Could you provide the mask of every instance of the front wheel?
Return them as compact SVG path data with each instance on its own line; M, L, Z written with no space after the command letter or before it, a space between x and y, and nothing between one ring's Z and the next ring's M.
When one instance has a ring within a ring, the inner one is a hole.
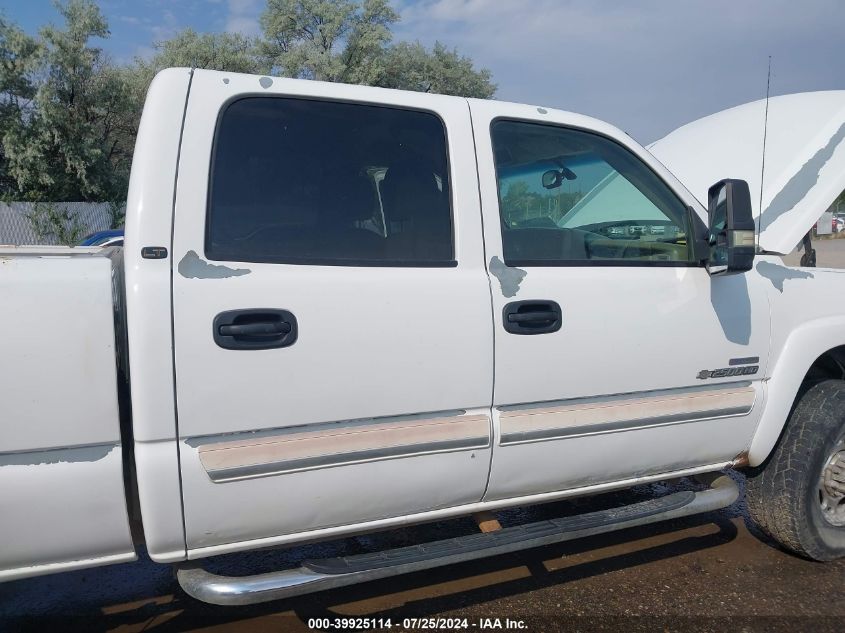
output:
M797 554L814 560L827 561L845 556L845 380L826 380L815 385L806 391L793 409L782 437L766 464L748 473L746 491L749 515L761 529L787 549Z

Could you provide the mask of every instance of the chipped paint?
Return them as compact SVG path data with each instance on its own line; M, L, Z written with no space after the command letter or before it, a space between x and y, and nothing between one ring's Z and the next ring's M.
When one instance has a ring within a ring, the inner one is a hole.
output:
M87 462L95 462L104 458L120 445L116 444L110 444L80 447L10 453L0 455L0 468L7 466L35 466L49 464Z
M761 261L756 266L757 272L763 277L767 279L783 294L784 288L784 284L786 280L810 279L814 278L813 273L793 268L782 266L769 262Z
M537 107L537 112L541 114L547 114L547 110L546 109L541 107Z
M222 80L224 84L229 84L230 80L227 78L223 78L223 80Z
M272 78L266 76L259 78L259 84L260 84L262 88L267 89L271 87L273 83L273 82Z
M843 123L838 130L830 139L826 145L818 150L790 179L787 183L774 197L761 216L764 227L795 207L801 202L818 182L821 171L833 155L835 151L845 138L845 123Z
M518 293L520 284L527 274L527 272L519 268L513 267L509 267L497 256L493 256L489 263L489 272L496 277L500 285L502 294L508 298L514 297Z
M204 260L193 250L189 250L178 264L178 271L184 278L209 279L218 279L241 276L251 273L251 269L237 269L222 265L218 265L210 264Z

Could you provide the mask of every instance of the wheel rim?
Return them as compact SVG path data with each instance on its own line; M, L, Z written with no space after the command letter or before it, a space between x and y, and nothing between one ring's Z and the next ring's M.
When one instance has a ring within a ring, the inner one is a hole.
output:
M819 499L822 515L829 524L839 527L845 526L845 438L836 445L826 461L822 471L819 483Z

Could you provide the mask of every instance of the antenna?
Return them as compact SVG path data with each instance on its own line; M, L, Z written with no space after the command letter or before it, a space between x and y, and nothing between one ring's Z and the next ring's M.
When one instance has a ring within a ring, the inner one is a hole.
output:
M757 226L757 249L759 252L759 240L762 229L763 210L762 203L765 168L766 145L767 137L767 125L770 91L771 69L772 58L769 54L768 59L767 88L766 93L764 124L763 147L761 165L761 176L760 187L759 206Z

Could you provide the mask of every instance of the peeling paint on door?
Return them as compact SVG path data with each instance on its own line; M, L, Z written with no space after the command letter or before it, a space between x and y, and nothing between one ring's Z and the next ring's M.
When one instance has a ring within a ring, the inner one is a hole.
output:
M498 256L493 256L490 261L489 266L489 272L499 280L502 293L506 298L514 297L518 293L520 284L527 274L527 272L519 268L507 266Z
M189 250L179 263L177 268L179 273L185 278L208 279L217 279L241 276L251 273L251 269L237 269L222 265L217 265L211 264L202 259L195 251Z
M103 459L113 450L119 447L118 443L102 445L31 451L0 454L0 468L7 466L35 466L49 464L86 462L94 462Z

